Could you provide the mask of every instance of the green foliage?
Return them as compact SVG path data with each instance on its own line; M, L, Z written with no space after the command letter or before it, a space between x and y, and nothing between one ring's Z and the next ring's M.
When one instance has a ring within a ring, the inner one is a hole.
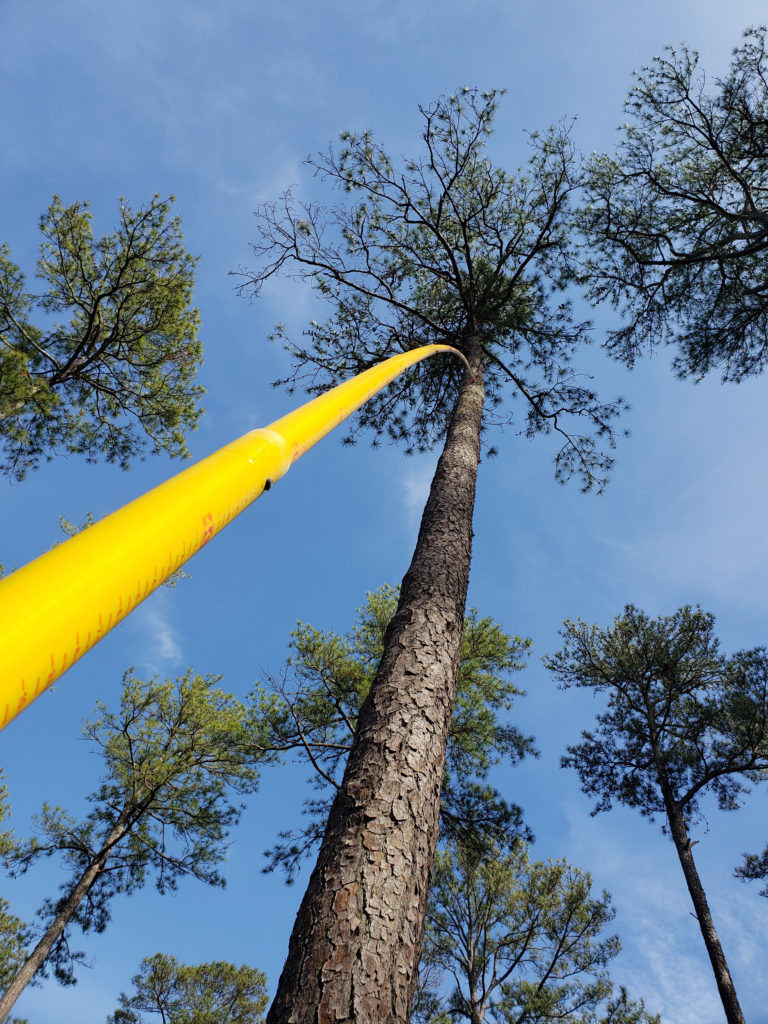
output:
M743 863L735 869L735 876L745 881L752 880L764 880L768 879L768 845L760 855L752 854L745 854ZM768 898L768 885L759 890L760 895Z
M736 810L750 782L758 781L768 766L768 654L763 647L724 658L714 634L714 618L697 608L683 607L671 616L651 619L630 604L607 630L581 622L566 622L562 634L566 642L562 651L544 661L563 687L585 687L607 695L607 710L597 715L598 730L582 733L582 743L569 747L562 763L577 770L585 793L598 798L594 813L610 809L614 800L635 808L649 818L665 814L665 790L690 824L700 817L700 799L707 791L714 794L723 810Z
M622 985L618 995L608 1000L600 1015L598 1024L661 1024L661 1015L653 1015L646 1011L644 1000L637 1002L629 998L626 990Z
M66 927L50 954L56 977L64 983L74 983L73 965L82 955L69 949L69 930L74 923L84 931L103 931L110 920L112 898L138 890L153 875L159 893L174 892L181 877L190 876L217 887L225 885L218 869L227 849L229 832L239 819L242 808L231 800L232 794L253 792L257 784L258 772L246 727L246 708L232 696L216 687L219 677L196 675L191 670L173 680L142 682L129 671L124 674L119 711L98 703L95 716L83 726L84 735L93 742L102 760L103 776L99 787L87 798L94 808L79 822L62 809L45 804L37 821L37 835L6 854L5 861L14 876L24 873L42 857L56 856L70 872L70 879L61 886L62 897L46 899L40 911L45 928L64 915ZM76 907L66 903L88 877L89 882Z
M697 378L718 367L724 380L737 381L763 371L768 355L768 296L766 191L768 187L768 63L765 27L748 29L743 44L735 49L728 73L711 87L699 67L699 55L685 46L667 51L638 73L626 104L631 121L623 126L623 139L615 156L597 155L587 169L588 204L581 215L588 242L585 274L594 300L609 299L628 317L625 325L611 335L610 348L630 366L641 351L665 341L677 344L676 373Z
M216 962L192 966L180 964L174 957L159 953L142 960L139 972L131 979L135 990L131 996L120 994L120 1009L108 1017L108 1024L145 1024L159 1015L164 1024L263 1024L263 1012L267 1006L266 979L261 971L245 965L238 967L226 962Z
M499 1022L535 1024L558 1021L585 1024L606 1020L626 1020L652 1024L659 1019L647 1015L641 1005L628 1000L625 992L611 1000L613 988L605 968L621 949L618 937L602 935L615 916L608 893L593 895L590 876L562 860L531 863L524 843L504 848L492 845L481 851L452 842L445 851L438 852L431 879L423 964L453 977L455 986L447 998L439 994L437 986L421 993L415 1018L433 1024L446 1020L466 1019L478 1024L488 1016ZM617 1012L622 1003L627 1012L623 1018Z
M701 800L707 793L714 796L722 810L736 810L749 784L765 777L768 766L768 652L762 647L727 658L720 653L712 616L686 605L671 616L651 619L629 604L607 630L581 622L565 622L563 650L544 661L563 687L586 687L607 696L607 709L597 715L598 729L582 733L582 742L569 748L562 765L576 768L584 792L598 798L593 813L610 809L614 800L634 808L650 819L663 815L662 829L672 837L711 963L727 1020L742 1023L744 1019L693 857L690 827L702 817Z
M613 421L625 406L621 399L604 405L571 365L574 352L589 341L589 324L575 322L569 301L554 296L573 278L570 197L581 181L567 126L529 134L530 152L527 166L512 173L493 165L486 154L500 92L464 88L421 109L423 155L396 166L370 133L342 133L342 147L307 160L321 178L347 194L348 202L328 208L298 202L290 192L256 211L261 239L252 246L260 266L243 274L246 289L257 293L268 277L283 272L310 282L335 310L325 324L312 321L308 343L294 344L281 324L274 333L294 358L293 372L277 383L317 393L391 355L430 343L449 343L468 354L481 344L487 396L485 426L515 423L526 436L555 432L562 446L554 459L556 476L562 480L577 473L586 488L602 485L614 444ZM443 438L465 368L453 356L437 357L420 363L363 406L357 416L358 427L371 428L376 445L383 434L413 450L427 450ZM511 396L523 401L522 419L504 401Z
M349 634L324 633L302 622L290 637L290 656L282 677L269 679L269 686L257 686L253 698L253 719L261 733L259 741L263 754L280 760L289 752L312 767L312 783L318 795L304 803L308 822L295 830L281 833L280 842L267 853L269 870L282 866L291 882L301 860L321 838L332 796L338 787L355 730L358 712L370 689L382 653L386 630L397 606L398 589L387 585L368 595ZM507 636L498 623L472 609L465 619L456 695L441 804L442 831L463 836L466 842L518 835L523 825L520 809L505 802L485 781L492 766L502 761L514 763L533 750L532 740L501 719L522 692L510 682L509 674L521 669L531 641Z
M26 958L26 947L31 937L31 930L20 918L9 912L9 902L0 897L0 991L4 990ZM11 830L0 830L0 857L4 858L12 854L18 846ZM7 789L0 772L0 824L9 815L9 807L7 801ZM25 1024L25 1022L15 1019L11 1024Z
M0 768L0 825L10 814L10 808L8 802L8 794L4 771ZM15 848L16 844L12 829L0 829L0 857L4 857Z
M199 314L191 305L195 259L183 248L180 219L170 216L171 203L155 195L151 202L134 210L121 198L119 226L113 234L94 240L88 205L79 201L66 207L56 195L40 223L42 239L36 275L46 284L42 295L29 291L20 268L11 262L8 246L0 246L0 436L5 452L3 471L17 479L57 451L83 453L92 461L101 456L126 468L132 459L164 450L175 456L188 455L183 434L197 425L203 388L193 382L203 354L197 337Z
M75 524L61 514L59 517L59 522L60 528L67 538L71 538L81 532L95 524L94 514L89 511L85 515L79 524Z
M20 918L9 912L9 905L7 901L0 897L0 992L5 989L25 960L27 947L32 937L32 930ZM25 1024L25 1022L14 1017L10 1024ZM8 1018L3 1018L3 1024L7 1024Z

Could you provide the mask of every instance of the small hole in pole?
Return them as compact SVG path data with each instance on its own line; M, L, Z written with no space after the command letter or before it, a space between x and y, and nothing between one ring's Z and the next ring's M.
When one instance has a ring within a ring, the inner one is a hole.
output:
M264 487L264 491L269 491L271 488L273 484L273 480L271 478L267 478L265 481Z

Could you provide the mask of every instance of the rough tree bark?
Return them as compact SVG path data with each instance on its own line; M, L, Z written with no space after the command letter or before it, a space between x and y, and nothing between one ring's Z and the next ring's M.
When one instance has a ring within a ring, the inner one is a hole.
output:
M387 634L381 664L360 716L343 781L332 807L318 859L296 919L285 964L266 1024L407 1024L422 942L429 875L437 840L439 797L454 697L471 558L472 526L484 394L480 338L471 335L463 346L473 372L464 377L421 522L416 548L402 586L398 609Z

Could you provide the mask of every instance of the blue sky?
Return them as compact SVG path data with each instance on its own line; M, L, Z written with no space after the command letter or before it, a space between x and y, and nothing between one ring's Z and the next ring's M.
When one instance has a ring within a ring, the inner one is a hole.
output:
M139 204L154 193L175 194L189 250L201 256L195 298L201 311L207 415L189 442L196 459L290 409L293 401L267 387L284 367L282 354L265 340L278 319L296 331L324 311L313 295L291 281L274 281L255 304L237 296L229 271L249 262L254 207L295 183L306 197L320 188L301 163L345 129L371 128L394 154L413 152L418 143L418 106L464 83L509 90L499 111L492 155L512 168L525 159L523 131L576 115L574 139L583 151L611 148L633 69L682 39L698 50L711 78L724 69L744 27L766 18L760 2L557 0L328 0L323 4L289 0L279 8L244 0L131 0L125 3L33 0L0 6L0 210L0 237L31 276L37 254L37 220L55 191L66 201L90 200L97 234L111 231L120 194ZM558 768L559 755L590 724L597 705L584 694L558 694L537 658L558 646L557 628L566 616L606 623L630 601L657 615L696 601L715 614L725 651L766 643L765 586L768 570L764 457L768 428L765 379L734 387L676 382L661 351L628 375L593 350L587 360L606 396L621 392L632 404L611 485L601 498L552 481L552 444L502 435L499 457L480 466L470 603L535 643L517 721L538 738L542 759L498 774L497 784L524 808L537 837L536 858L566 856L613 893L624 950L612 973L672 1024L714 1024L723 1017L672 845L652 826L625 810L593 818L573 776ZM297 618L327 629L347 629L366 591L400 579L408 564L434 460L405 458L399 450L343 449L330 437L190 563L193 578L156 594L2 734L1 741L18 832L44 799L77 812L99 779L99 764L78 734L96 699L115 699L124 668L171 676L187 667L224 674L225 685L241 694L266 670L279 668ZM187 881L173 898L147 892L116 902L108 931L82 941L95 964L72 990L49 984L24 994L16 1009L34 1024L103 1021L143 957L161 949L191 963L221 958L260 966L275 986L307 872L292 889L262 872L262 851L300 812L303 772L293 767L266 773L231 847L224 894ZM18 567L59 540L58 519L107 514L180 468L160 457L125 472L59 457L19 484L0 483L0 562ZM695 853L748 1021L766 1021L768 902L730 876L742 853L766 843L765 789L734 816L709 808ZM29 915L58 884L54 866L46 865L3 888L17 913ZM596 312L596 343L613 314Z

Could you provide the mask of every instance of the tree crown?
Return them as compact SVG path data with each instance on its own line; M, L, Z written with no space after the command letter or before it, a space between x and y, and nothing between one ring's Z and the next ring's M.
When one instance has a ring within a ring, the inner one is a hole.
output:
M765 254L768 249L768 60L765 27L747 29L744 43L735 49L728 73L710 86L700 68L698 53L684 46L668 50L639 72L625 105L632 120L624 125L616 156L599 154L589 164L586 177L588 202L580 218L589 242L584 276L594 300L609 299L626 315L627 323L610 335L609 348L630 365L641 351L665 340L678 346L674 366L678 375L700 378L711 369L719 369L724 380L737 381L762 371L767 359L768 295Z
M632 807L651 818L665 813L665 791L690 822L700 817L700 797L712 791L722 809L735 809L749 782L758 780L768 765L768 654L762 647L727 658L721 654L714 632L714 617L698 608L682 607L674 615L652 619L629 604L607 629L579 621L567 621L562 632L564 649L544 661L563 688L586 687L607 695L607 709L597 715L598 729L582 733L583 741L570 747L562 765L576 768L584 791L598 799L594 813L610 809L614 800Z
M312 283L336 310L323 325L313 320L306 345L293 343L282 325L275 331L295 359L292 373L278 384L302 386L314 394L390 355L432 342L450 343L474 359L479 345L489 406L485 425L512 423L513 413L501 409L507 386L525 402L526 414L520 430L528 436L556 431L563 442L554 464L559 480L577 472L587 487L600 484L611 460L597 442L613 447L613 421L624 406L621 400L603 405L572 366L573 352L588 340L588 324L575 322L570 303L553 297L572 277L569 201L580 177L567 127L561 125L541 135L531 132L528 167L511 174L489 161L486 151L500 92L464 88L421 109L423 155L396 164L369 133L342 133L342 147L307 160L321 179L346 193L349 201L331 206L298 202L291 191L256 211L261 240L252 246L260 264L255 270L243 270L244 288L256 292L274 274L287 273ZM373 429L375 444L383 433L411 449L426 450L443 437L464 369L451 357L436 357L413 368L358 412L357 425ZM585 434L572 429L583 418L591 425Z
M132 979L134 990L132 995L120 994L120 1009L108 1017L108 1024L142 1024L159 1016L164 1024L263 1024L263 1012L267 1006L266 977L260 970L244 965L240 967L221 961L191 966L180 964L174 956L158 953L142 960L139 971Z
M194 428L201 413L199 401L204 389L193 382L203 355L198 333L199 312L191 307L195 260L183 247L180 218L169 215L172 201L155 196L151 202L134 210L121 198L119 225L114 233L94 240L88 203L65 205L57 195L40 221L42 239L36 273L46 286L40 295L28 290L23 273L11 260L7 246L0 246L0 435L5 451L4 471L18 478L57 450L85 454L91 461L101 456L126 468L133 459L164 450L175 456L188 455L183 433ZM40 316L37 326L30 318L34 309Z
M106 863L68 920L84 930L104 931L111 917L111 898L120 893L130 894L145 884L152 872L159 893L176 890L180 877L191 876L218 887L226 884L217 867L225 857L229 831L239 821L242 805L232 802L232 794L252 792L258 782L258 768L246 726L246 708L231 695L215 687L220 677L195 675L191 669L175 680L141 682L130 670L124 674L119 711L98 703L95 717L84 724L84 735L94 743L103 761L103 778L98 788L87 797L94 809L80 822L60 808L45 804L37 822L38 834L4 857L12 875L24 874L41 856L59 856L72 875L61 887L62 897L45 900L39 915L53 921L88 868L104 857ZM70 952L66 929L51 954L56 976L65 983L73 983L72 965L82 955Z
M415 1019L433 1024L463 1018L476 1024L490 1018L502 1024L540 1024L565 1020L578 1024L594 1024L606 1018L659 1024L641 1005L628 1000L625 992L614 998L606 967L621 949L618 936L605 934L615 915L608 892L593 894L591 877L565 861L531 862L524 843L500 846L492 843L481 850L451 840L437 855L431 881L422 969L431 971L436 982L442 972L454 980L452 992L441 997L438 983L421 992Z

